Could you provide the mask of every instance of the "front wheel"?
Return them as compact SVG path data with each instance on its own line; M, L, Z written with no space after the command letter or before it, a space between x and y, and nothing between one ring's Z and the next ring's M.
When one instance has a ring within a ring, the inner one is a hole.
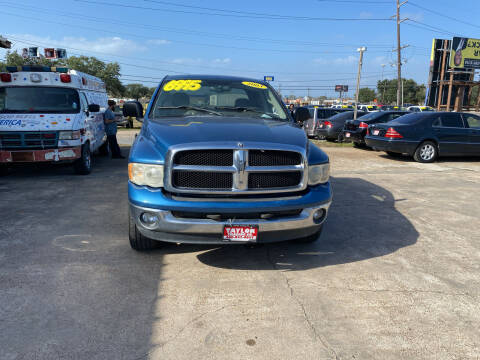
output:
M423 163L431 163L435 161L437 159L438 155L438 149L435 143L431 141L424 141L416 150L413 157L415 161Z
M302 238L297 239L293 240L298 243L311 243L315 242L320 238L323 228L323 224L322 224L319 230L313 234Z
M0 165L0 176L4 176L8 175L9 172L9 168L8 167L4 165Z
M74 163L74 169L76 174L83 175L87 175L91 173L91 155L89 143L85 143L82 147L81 152L81 157L77 160Z
M141 234L138 230L134 219L132 215L129 210L129 240L131 248L137 251L146 251L154 249L159 245L159 242L146 237Z

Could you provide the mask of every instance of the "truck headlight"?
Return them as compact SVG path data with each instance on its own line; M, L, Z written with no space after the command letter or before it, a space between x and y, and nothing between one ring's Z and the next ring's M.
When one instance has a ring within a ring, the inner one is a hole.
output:
M135 163L129 163L128 168L129 180L133 183L139 185L144 185L157 188L158 187L163 187L164 183L163 181L164 175L164 166L162 165L151 164Z
M315 185L322 184L328 182L329 178L330 165L331 164L327 163L326 164L314 165L310 165L308 169L308 184L311 185Z
M75 130L77 131L60 131L59 134L59 140L75 140L80 139L80 130Z

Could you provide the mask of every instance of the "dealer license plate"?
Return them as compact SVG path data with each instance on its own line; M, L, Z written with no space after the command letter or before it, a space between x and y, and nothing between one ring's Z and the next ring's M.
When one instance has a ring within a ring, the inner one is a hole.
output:
M346 132L345 137L349 138L351 135L350 133L347 133Z
M258 227L254 226L230 226L226 225L224 228L223 239L227 241L238 241L244 242L248 241L253 242L257 241L258 235Z
M380 131L379 130L374 130L373 133L373 135L377 136L377 134L378 136Z

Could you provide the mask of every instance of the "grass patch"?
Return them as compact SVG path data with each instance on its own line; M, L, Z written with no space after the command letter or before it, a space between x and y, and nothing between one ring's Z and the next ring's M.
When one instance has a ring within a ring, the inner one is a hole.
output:
M353 143L351 142L346 143L342 142L337 142L322 140L309 140L311 141L316 145L320 147L344 147L348 148L353 147Z

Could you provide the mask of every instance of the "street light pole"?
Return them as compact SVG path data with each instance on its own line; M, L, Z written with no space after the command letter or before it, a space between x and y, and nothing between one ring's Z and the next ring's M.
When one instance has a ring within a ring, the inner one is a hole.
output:
M361 47L356 50L360 53L359 62L357 78L356 91L355 99L354 114L354 118L356 121L357 117L358 107L357 109L359 98L359 93L361 76L361 72L363 61L363 53L368 49L365 47Z

